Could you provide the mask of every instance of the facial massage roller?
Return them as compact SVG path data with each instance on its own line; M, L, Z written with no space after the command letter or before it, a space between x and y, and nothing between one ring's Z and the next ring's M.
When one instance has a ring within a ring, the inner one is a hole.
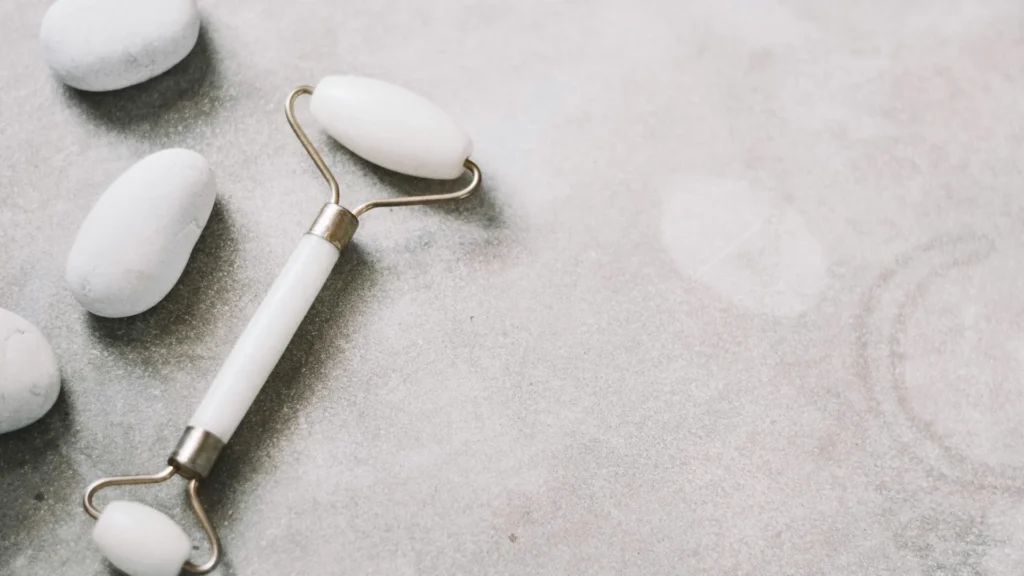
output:
M208 477L221 450L237 428L287 346L339 258L340 252L352 239L362 215L375 208L439 203L468 197L480 186L481 171L469 158L472 145L470 138L439 107L414 93L378 80L353 76L332 76L322 79L316 87L302 86L293 91L286 100L286 116L292 129L331 188L331 197L301 240L227 358L168 459L166 468L156 474L105 478L87 487L83 507L97 521L92 535L100 550L113 565L131 576L175 576L183 570L199 575L215 569L222 556L218 536L198 497L199 483ZM295 118L294 104L301 95L311 95L310 112L334 139L362 158L396 172L431 179L457 179L468 171L471 181L463 188L452 193L378 200L362 204L351 211L340 205L339 183ZM94 500L98 491L111 486L151 484L166 481L176 475L186 479L188 499L208 539L212 557L199 565L189 560L192 549L190 538L174 520L154 508L132 501L112 501L101 511Z

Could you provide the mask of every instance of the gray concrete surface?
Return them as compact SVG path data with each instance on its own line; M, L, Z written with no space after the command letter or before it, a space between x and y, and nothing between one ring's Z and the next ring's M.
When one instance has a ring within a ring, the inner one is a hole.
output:
M34 322L47 334L61 361L65 390L45 420L0 439L0 575L108 575L78 501L87 482L106 474L158 470L230 346L324 198L325 186L284 122L281 102L291 88L332 73L364 73L405 85L442 105L473 134L487 188L463 206L371 212L202 494L228 550L220 575L449 574L796 574L1019 575L1024 573L1024 171L1024 63L1020 1L922 1L453 2L201 1L205 26L196 52L165 76L116 94L83 94L58 86L44 66L36 35L47 2L9 0L0 5L0 247L0 303ZM143 155L168 146L192 147L208 157L219 179L219 202L179 286L154 310L127 320L104 320L84 314L61 283L65 258L79 223L106 184ZM343 183L344 202L438 189L367 165L316 135ZM186 519L180 483L168 488L124 491Z

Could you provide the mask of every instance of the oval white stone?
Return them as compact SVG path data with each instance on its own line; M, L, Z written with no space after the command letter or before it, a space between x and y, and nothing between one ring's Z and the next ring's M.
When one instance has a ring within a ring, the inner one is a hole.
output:
M43 416L55 404L60 388L60 375L56 357L48 342L38 329L28 321L8 310L0 309L0 433L12 431L31 424Z
M311 112L331 136L360 157L391 170L414 176L438 179L455 179L464 173L463 164L472 151L472 140L444 111L428 100L401 87L374 79L355 76L328 76L321 80L314 90L310 106Z
M178 280L213 208L216 195L213 175L205 158L192 150L168 149L153 154L139 161L122 174L103 194L83 222L68 258L66 281L76 300L91 313L106 317L125 317L145 311L163 299Z
M75 88L90 91L110 91L137 84L165 72L187 56L197 42L200 26L200 17L195 0L57 0L48 10L41 25L40 36L49 66L61 81Z
M112 501L105 507L93 529L93 538L104 556L115 566L130 576L177 576L191 553L191 540L176 522L161 512L143 504L130 501Z

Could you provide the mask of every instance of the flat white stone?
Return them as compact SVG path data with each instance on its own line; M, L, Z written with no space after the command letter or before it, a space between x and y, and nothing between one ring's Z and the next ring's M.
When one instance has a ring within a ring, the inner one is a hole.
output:
M83 222L68 258L66 273L67 284L77 301L88 311L104 317L125 317L145 311L161 301L177 282L211 213L216 195L213 175L205 158L192 150L168 149L153 154L139 161L122 174L103 194Z
M55 404L60 388L60 373L54 352L41 332L31 323L14 313L0 308L0 434L27 426L42 417Z
M40 36L49 66L61 81L75 88L90 91L110 91L137 84L163 73L185 58L196 44L200 28L200 15L194 0L57 0L45 14L41 27Z
M93 538L103 554L112 564L130 576L178 576L191 551L191 539L176 522L161 512L143 504L130 501L113 501L105 507L93 529Z
M797 316L815 304L826 285L828 262L824 249L798 212L767 190L740 181L697 178L678 182L667 195L662 214L661 230L663 246L679 269L694 281L710 289L731 303L750 310L785 317Z
M311 112L329 134L347 148L364 159L394 171L418 177L438 179L455 179L464 173L463 163L472 152L472 142L468 135L442 110L430 101L404 88L375 79L355 76L327 76L315 88L310 105Z

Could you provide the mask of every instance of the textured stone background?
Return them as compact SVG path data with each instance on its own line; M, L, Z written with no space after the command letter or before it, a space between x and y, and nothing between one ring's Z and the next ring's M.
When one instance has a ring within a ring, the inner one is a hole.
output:
M449 574L796 574L1019 575L1024 573L1024 97L1024 6L1018 0L577 2L365 2L201 0L205 29L196 51L163 78L114 94L85 94L62 88L49 76L36 38L47 1L7 0L0 4L0 303L39 325L60 357L65 388L55 410L34 426L0 438L0 575L108 575L79 502L83 487L101 475L158 470L229 348L324 199L326 187L284 122L281 103L291 88L332 73L361 73L400 83L437 101L473 134L487 188L465 205L371 212L202 494L228 550L220 575ZM206 154L219 180L219 202L178 287L154 310L127 320L94 319L80 309L62 284L65 258L78 225L98 195L123 169L150 152L175 145ZM344 202L436 189L367 165L314 132L343 183ZM124 491L186 519L180 482L166 488Z

